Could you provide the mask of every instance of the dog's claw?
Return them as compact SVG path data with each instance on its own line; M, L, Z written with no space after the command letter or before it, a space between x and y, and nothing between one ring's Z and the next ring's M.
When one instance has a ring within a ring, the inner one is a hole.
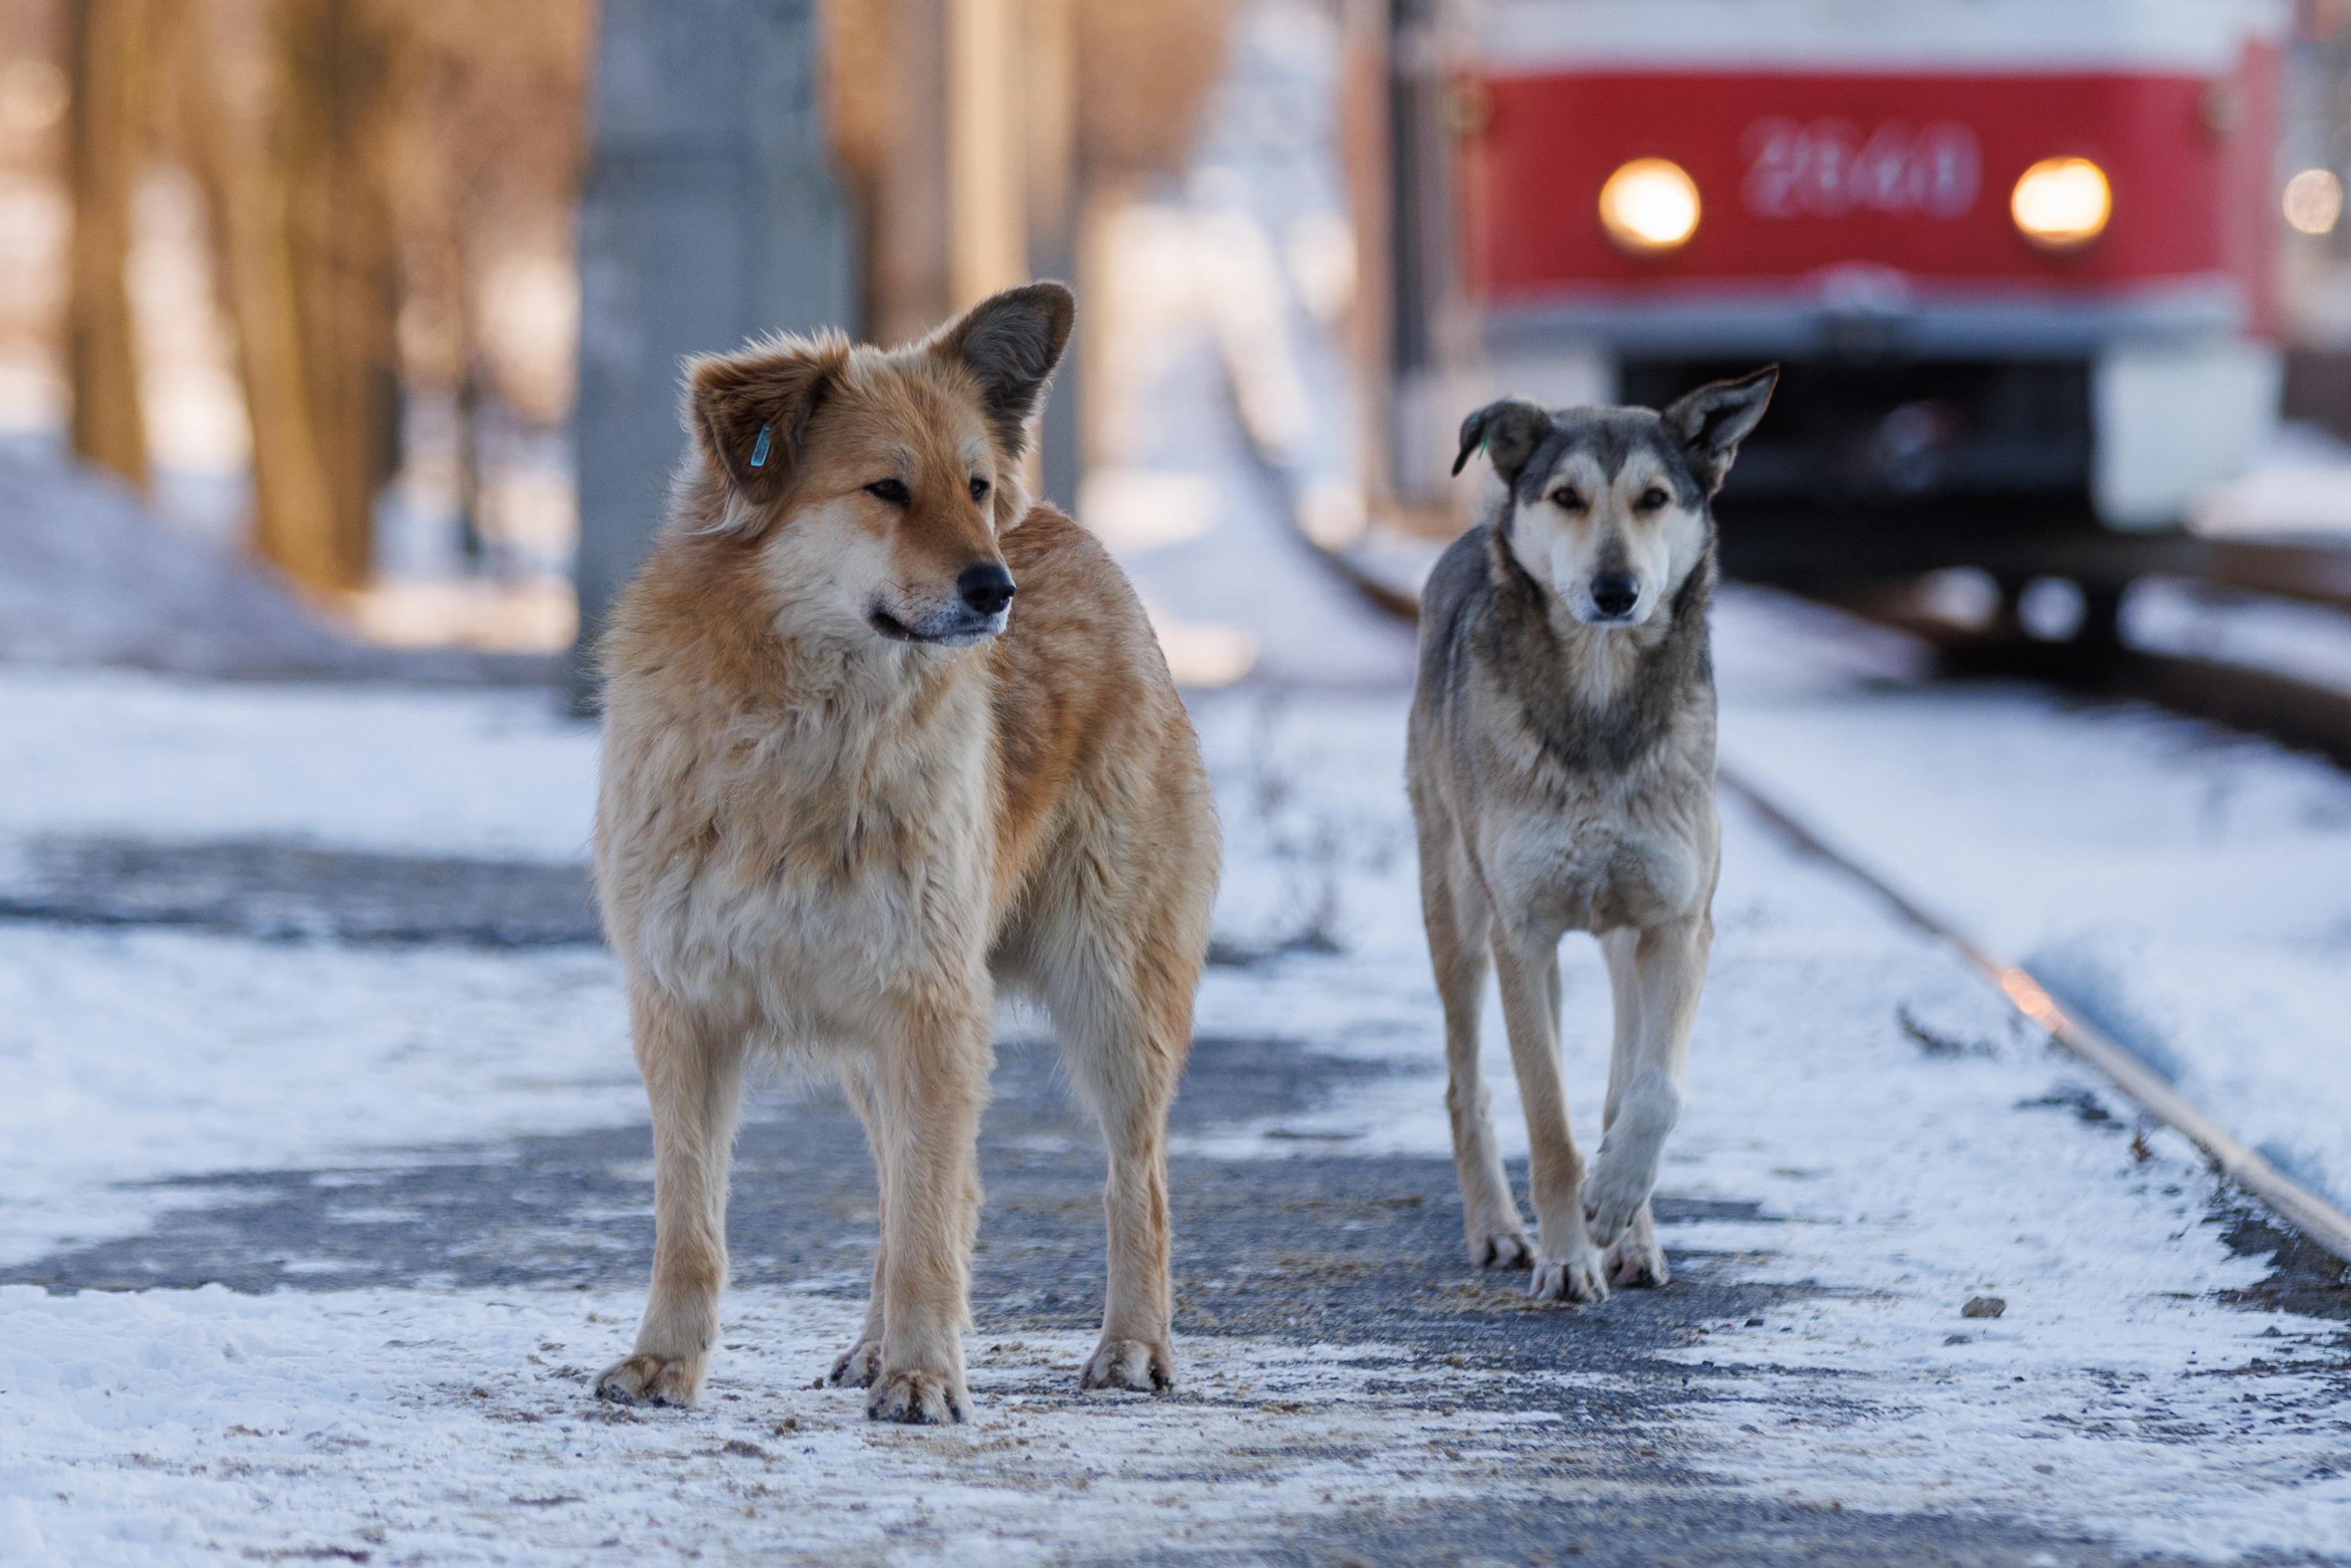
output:
M959 1380L931 1373L910 1371L883 1375L876 1380L867 1406L868 1419L922 1425L962 1424L968 1416L968 1397Z
M1472 1265L1479 1268L1520 1269L1528 1267L1535 1257L1535 1249L1530 1237L1521 1228L1480 1229L1472 1233L1468 1246Z
M1635 1223L1609 1247L1604 1256L1607 1282L1617 1288L1658 1288L1670 1282L1670 1269L1650 1226Z
M1574 1249L1562 1258L1538 1258L1529 1292L1534 1299L1591 1304L1604 1301L1609 1294L1600 1252L1588 1243Z
M1175 1386L1173 1354L1165 1343L1132 1339L1105 1339L1086 1363L1081 1375L1081 1388L1086 1390L1118 1389L1154 1394L1168 1392Z
M689 1408L699 1396L705 1363L640 1353L632 1354L605 1370L597 1379L593 1390L599 1398L624 1405L649 1404Z

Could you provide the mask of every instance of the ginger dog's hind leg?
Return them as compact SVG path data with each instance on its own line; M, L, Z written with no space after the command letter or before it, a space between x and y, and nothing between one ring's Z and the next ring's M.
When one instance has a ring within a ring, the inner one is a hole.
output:
M852 1064L842 1070L843 1092L862 1124L875 1165L878 1187L878 1239L865 1319L856 1339L833 1363L825 1380L835 1386L871 1387L879 1372L886 1317L888 1208L887 1164L877 1118L878 1111L862 1064Z
M1109 1158L1105 1204L1108 1283L1100 1343L1081 1374L1081 1387L1162 1391L1173 1386L1176 1372L1171 1336L1170 1229L1165 1146L1167 1118L1188 1049L1196 968L1181 957L1181 939L1137 942L1133 961L1123 965L1105 954L1067 967L1048 993L1071 1079L1100 1122Z

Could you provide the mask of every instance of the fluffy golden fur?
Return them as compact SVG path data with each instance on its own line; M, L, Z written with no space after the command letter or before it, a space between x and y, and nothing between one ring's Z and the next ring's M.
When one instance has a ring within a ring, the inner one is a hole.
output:
M699 1393L717 1330L729 1152L745 1066L755 1053L839 1075L868 1131L880 1176L882 1236L865 1328L831 1370L833 1382L869 1386L869 1415L908 1422L961 1419L967 1407L962 1349L996 986L1013 985L1040 1000L1056 1024L1071 1079L1100 1120L1108 1147L1109 1285L1101 1343L1081 1374L1084 1386L1158 1389L1172 1384L1165 1123L1185 1057L1217 866L1217 829L1194 735L1139 603L1105 550L1065 515L1026 500L1018 472L1028 429L1071 324L1069 292L1045 283L998 295L926 341L889 352L830 338L778 340L691 365L685 420L695 440L653 553L604 637L606 727L595 851L600 906L627 977L636 1051L652 1103L656 1154L656 1248L650 1300L633 1351L598 1381L606 1397L689 1404Z

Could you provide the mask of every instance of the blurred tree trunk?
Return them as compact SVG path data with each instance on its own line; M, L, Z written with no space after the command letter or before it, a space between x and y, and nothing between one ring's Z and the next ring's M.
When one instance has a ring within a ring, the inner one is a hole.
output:
M193 7L178 56L185 72L199 171L212 210L253 435L257 549L298 582L321 591L358 588L371 573L373 500L398 465L397 270L381 155L389 50L371 6L360 0L269 0L257 50L236 33L239 17L217 0ZM259 67L243 74L218 67L242 57Z
M387 131L390 43L374 6L364 0L274 0L271 37L277 58L277 136L283 153L303 382L329 487L328 552L340 587L364 583L371 564L373 503L399 465L400 385L395 327L399 297L394 232L381 152Z
M947 151L950 66L947 55L947 25L952 0L877 0L889 25L883 31L893 46L884 57L888 76L872 89L888 96L890 126L868 193L865 255L868 330L883 344L909 341L929 331L950 314L955 297L950 206L951 176Z
M82 0L69 7L70 185L73 211L68 308L68 366L71 400L70 439L77 455L113 470L143 489L149 477L131 308L125 278L134 183L145 152L149 25L147 0Z
M300 584L323 590L345 584L341 563L332 552L329 526L334 503L307 386L288 206L290 182L270 126L272 72L241 73L214 68L235 56L237 41L221 5L206 4L190 7L176 51L197 171L207 195L252 434L256 517L254 542L257 552Z

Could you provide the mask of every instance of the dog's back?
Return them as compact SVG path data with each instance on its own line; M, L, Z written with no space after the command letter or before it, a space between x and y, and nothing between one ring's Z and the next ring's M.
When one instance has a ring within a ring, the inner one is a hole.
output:
M1493 591L1490 529L1483 524L1458 537L1440 557L1424 583L1420 604L1416 675L1409 719L1409 779L1415 789L1449 741L1448 717L1466 706L1465 682L1472 657L1471 645Z
M1213 876L1217 852L1213 805L1192 727L1146 616L1127 579L1095 537L1057 508L1040 506L1004 539L1005 559L1022 587L1022 611L989 649L995 736L1004 801L998 829L1018 907L1036 907L1037 879L1057 873L1050 848L1066 833L1108 831L1092 843L1123 877ZM1207 899L1196 894L1182 901L1204 924L1177 938L1183 948L1205 948ZM1150 802L1148 810L1109 812L1111 801Z

